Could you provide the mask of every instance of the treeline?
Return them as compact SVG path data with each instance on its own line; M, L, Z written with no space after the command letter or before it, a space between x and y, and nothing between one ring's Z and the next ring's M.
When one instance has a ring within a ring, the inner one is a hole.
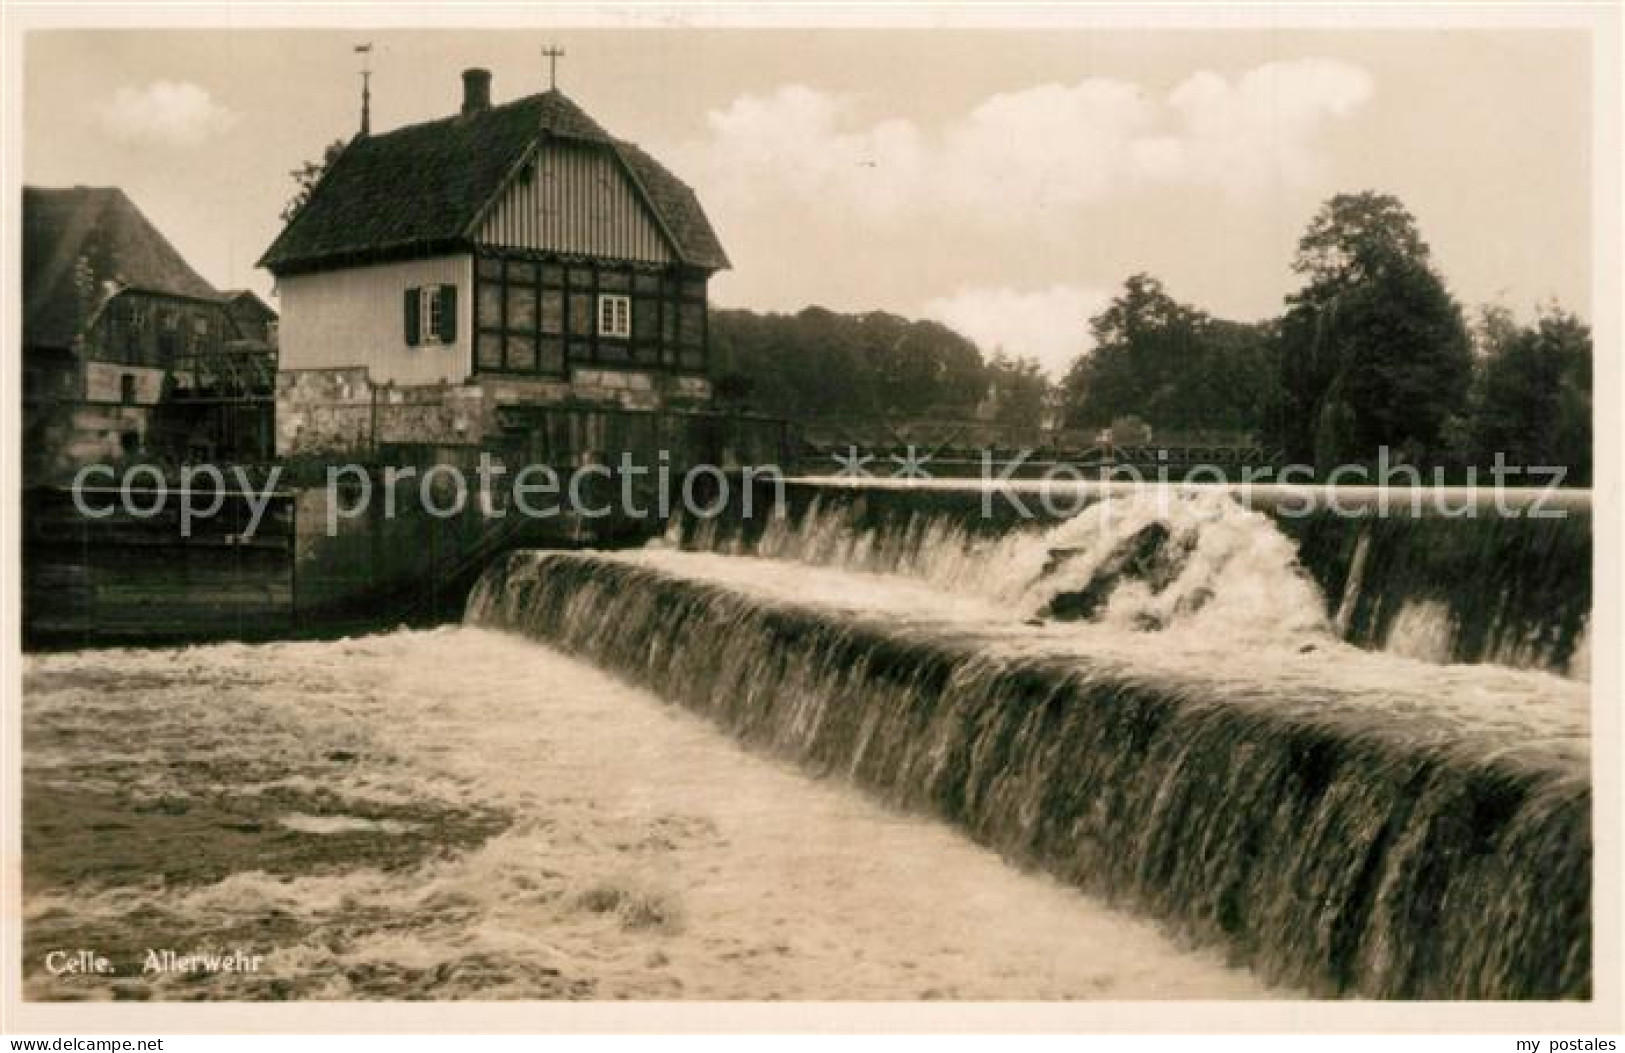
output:
M723 308L711 313L710 341L718 396L724 402L790 418L919 417L968 418L981 411L997 419L1031 423L1041 414L1048 384L1037 362L996 353L987 359L973 342L942 324L879 312L848 315L813 306L792 315Z
M1087 431L1135 422L1163 439L1218 434L1249 438L1299 464L1372 463L1385 446L1390 460L1457 471L1469 465L1564 466L1575 483L1591 479L1592 335L1584 321L1553 303L1526 323L1499 307L1481 309L1471 321L1435 269L1414 217L1392 195L1340 194L1324 204L1300 239L1292 267L1302 281L1279 317L1255 323L1228 322L1175 299L1154 276L1136 273L1100 315L1076 320L1081 347L1086 324L1094 347L1078 357L1054 391L1035 360L998 349L990 356L948 326L879 312L842 314L815 307L791 315L720 309L712 313L711 339L718 395L724 402L791 418L973 417L1028 426L1044 421Z
M1522 324L1503 308L1484 308L1472 324L1431 263L1430 252L1411 214L1393 196L1364 193L1335 196L1321 208L1300 241L1292 269L1303 281L1279 318L1251 325L1223 322L1172 298L1157 280L1143 273L1129 278L1121 294L1090 324L1096 347L1078 359L1062 383L1066 423L1089 428L1136 416L1161 433L1221 428L1245 431L1295 462L1319 466L1372 462L1384 446L1393 460L1452 469L1496 463L1567 467L1571 481L1588 482L1591 474L1592 332L1582 320L1554 304Z

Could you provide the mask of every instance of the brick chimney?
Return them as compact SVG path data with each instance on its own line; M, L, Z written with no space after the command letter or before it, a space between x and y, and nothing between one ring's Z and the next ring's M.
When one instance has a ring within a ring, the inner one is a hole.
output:
M473 68L462 72L463 92L462 114L466 116L488 110L491 104L490 96L491 74L488 70Z

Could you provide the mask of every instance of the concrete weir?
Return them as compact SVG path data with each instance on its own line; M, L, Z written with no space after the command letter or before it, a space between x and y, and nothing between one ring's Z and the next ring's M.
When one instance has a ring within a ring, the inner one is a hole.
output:
M1203 493L1224 496L1267 518L1294 545L1294 559L1316 586L1339 636L1361 647L1439 662L1488 662L1544 670L1582 680L1589 674L1589 629L1592 601L1592 520L1590 491L1485 490L1424 488L1214 485L1163 489L1160 494ZM989 558L998 548L1041 536L1106 499L1126 505L1149 490L1132 484L1010 482L990 487L959 479L915 483L866 480L860 485L825 479L791 479L776 494L761 484L748 497L737 489L717 516L676 518L666 532L673 544L686 549L768 555L817 564L919 577L951 586L998 568Z
M1166 520L1175 566L1138 577L1100 552L1143 529L1131 514L1115 535L1091 521L995 529L940 505L857 490L831 520L827 486L800 486L791 514L762 523L723 518L674 525L667 548L620 553L515 552L491 565L469 599L467 622L514 631L587 659L705 716L749 745L821 775L848 780L900 808L940 818L1004 856L1163 921L1188 938L1225 947L1267 979L1328 996L1428 999L1587 999L1591 986L1591 809L1588 693L1583 684L1542 671L1424 661L1359 649L1337 638L1337 607L1314 588L1319 576L1294 559L1303 546L1262 515L1215 503ZM1104 566L1120 577L1092 621L1032 617L1068 589L1096 588ZM1560 530L1530 549L1559 560L1572 538ZM1366 585L1380 579L1368 540Z

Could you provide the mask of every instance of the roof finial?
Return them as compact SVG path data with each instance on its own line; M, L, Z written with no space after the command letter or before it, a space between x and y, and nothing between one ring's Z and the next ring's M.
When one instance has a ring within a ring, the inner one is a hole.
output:
M365 55L361 75L363 82L362 104L360 136L370 136L370 57L373 47L372 42L354 46L355 53Z
M556 68L558 59L564 57L566 53L563 49L555 47L549 47L542 50L542 55L549 61L549 90L556 90Z

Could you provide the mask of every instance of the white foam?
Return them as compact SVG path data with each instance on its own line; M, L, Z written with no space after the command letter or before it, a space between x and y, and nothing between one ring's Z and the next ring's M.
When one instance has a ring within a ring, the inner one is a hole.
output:
M294 813L279 817L278 823L285 828L298 832L320 835L373 832L387 834L400 834L415 829L416 825L395 820L374 820L363 817L342 815L309 815L301 813Z
M1124 914L1043 877L1017 871L942 825L895 814L841 785L815 781L744 751L702 719L546 648L497 632L461 628L344 640L29 657L26 720L31 730L95 714L130 716L155 757L200 756L229 741L243 758L297 765L341 747L359 758L332 766L326 790L343 801L376 791L382 780L398 797L433 804L461 801L503 811L511 825L479 847L403 869L381 869L360 856L314 873L269 874L248 854L230 877L201 887L142 886L29 894L26 923L150 927L159 915L193 931L136 932L157 945L187 945L265 917L280 919L262 978L218 976L206 981L213 997L264 997L265 977L287 979L298 998L400 997L405 983L428 983L428 997L769 998L1266 998L1272 993L1217 952L1185 950L1149 921ZM131 742L67 743L40 737L27 762L113 756ZM199 981L162 977L149 981L155 997L195 997Z

